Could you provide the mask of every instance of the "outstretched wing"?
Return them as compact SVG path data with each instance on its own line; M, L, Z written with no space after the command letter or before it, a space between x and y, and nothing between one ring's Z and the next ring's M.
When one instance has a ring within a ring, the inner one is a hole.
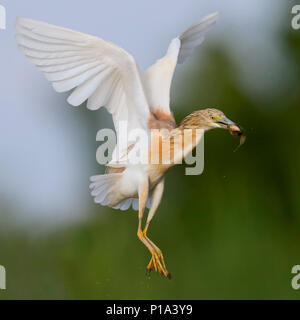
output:
M217 12L205 17L199 22L188 29L179 36L171 41L167 53L163 58L158 60L155 64L148 68L142 76L145 91L151 112L154 114L162 115L167 118L167 114L171 116L170 105L170 89L173 76L177 63L183 63L187 57L191 55L195 48L203 42L207 31L214 25L219 15Z
M96 37L46 23L24 18L17 18L16 25L16 39L20 48L28 59L38 67L52 83L54 89L58 92L63 92L74 89L67 101L72 105L77 106L88 100L87 109L95 110L105 106L112 115L117 130L119 120L128 121L129 129L138 128L147 129L147 123L149 116L149 109L147 100L145 96L137 65L133 57L127 52L115 44Z

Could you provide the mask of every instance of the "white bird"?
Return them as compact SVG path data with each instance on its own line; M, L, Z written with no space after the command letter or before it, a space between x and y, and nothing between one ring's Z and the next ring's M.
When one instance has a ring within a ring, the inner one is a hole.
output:
M115 44L96 37L46 23L24 18L17 18L16 27L17 32L16 39L20 48L28 59L38 67L52 83L54 89L58 92L64 92L74 89L68 99L70 105L78 106L87 100L87 109L96 110L103 106L111 113L117 133L117 145L113 155L113 159L108 163L106 174L91 177L91 189L96 203L125 210L131 206L139 212L138 236L150 251L152 255L147 271L155 270L167 277L170 277L165 265L161 250L146 236L149 224L157 209L162 197L164 186L164 175L167 169L173 165L130 164L130 160L135 151L134 146L123 140L118 131L118 121L125 120L128 124L128 132L136 128L145 130L149 136L151 129L164 128L171 131L171 137L181 134L183 128L201 128L205 130L228 125L233 125L220 110L210 109L198 111L184 119L181 125L177 127L170 109L170 90L172 79L176 65L185 61L195 48L203 42L206 33L215 23L218 17L218 13L212 13L171 41L165 56L141 74L133 57L127 52ZM146 205L150 209L144 231L142 229L142 218ZM195 145L184 146L184 154L190 152ZM122 159L126 153L128 157L127 163ZM117 151L122 149L123 153L118 155Z

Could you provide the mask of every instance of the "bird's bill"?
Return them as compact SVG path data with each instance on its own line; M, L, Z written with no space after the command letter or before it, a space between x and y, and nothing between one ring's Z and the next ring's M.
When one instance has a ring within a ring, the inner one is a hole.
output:
M229 129L234 126L238 128L240 128L237 124L232 121L225 116L221 118L216 121L216 122L219 126L220 128Z

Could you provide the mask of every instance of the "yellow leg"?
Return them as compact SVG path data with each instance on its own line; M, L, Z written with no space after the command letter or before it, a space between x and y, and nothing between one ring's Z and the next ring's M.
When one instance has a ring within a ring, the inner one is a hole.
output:
M153 191L151 205L144 230L143 231L144 236L148 242L152 247L155 253L153 254L151 259L147 267L147 271L150 272L153 270L157 271L155 267L159 266L159 272L165 276L166 277L170 279L171 277L170 273L167 270L162 252L147 236L147 232L149 227L149 225L155 214L161 200L164 188L164 180L162 179L157 185Z
M149 224L147 224L143 232L144 237L151 246L154 252L150 252L152 253L152 257L147 267L147 272L149 273L153 270L157 271L158 272L168 278L171 279L171 274L167 271L162 252L147 236L147 231Z
M147 231L150 222L157 208L161 198L161 194L159 198L158 196L159 192L154 191L152 201L152 205L148 217L145 229L142 232L142 220L148 196L148 182L146 181L139 187L139 221L137 235L141 241L148 249L152 255L150 262L147 267L147 271L150 272L152 269L170 279L170 275L167 270L165 265L163 256L160 249L147 237Z

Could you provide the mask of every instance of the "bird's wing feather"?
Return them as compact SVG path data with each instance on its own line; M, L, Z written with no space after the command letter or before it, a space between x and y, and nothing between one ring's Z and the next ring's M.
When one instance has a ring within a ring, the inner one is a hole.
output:
M154 114L157 109L160 109L169 114L170 112L169 104L170 102L170 89L173 76L175 68L177 63L177 59L181 46L181 42L179 38L172 39L172 41L165 56L157 61L143 73L142 78L145 90L146 95L149 103L150 109Z
M142 77L146 95L147 97L151 112L155 113L159 109L166 114L171 114L170 107L170 89L173 76L176 65L185 61L187 57L191 55L195 48L203 42L206 32L214 25L219 15L217 12L205 17L196 24L192 26L184 32L178 37L172 40L168 48L166 55L145 71Z
M112 114L115 127L120 119L128 121L129 127L147 129L147 123L149 116L149 109L137 65L133 57L127 52L115 44L96 37L68 29L25 18L17 18L16 25L16 39L20 48L28 59L38 67L52 84L56 91L63 92L74 89L67 101L72 105L77 106L88 100L87 109L96 110L103 106Z
M219 17L219 13L215 12L205 17L200 21L189 28L179 36L180 42L181 40L181 45L179 53L177 62L180 64L184 62L193 52L196 47L197 47L204 41L206 33L216 22L217 18Z

